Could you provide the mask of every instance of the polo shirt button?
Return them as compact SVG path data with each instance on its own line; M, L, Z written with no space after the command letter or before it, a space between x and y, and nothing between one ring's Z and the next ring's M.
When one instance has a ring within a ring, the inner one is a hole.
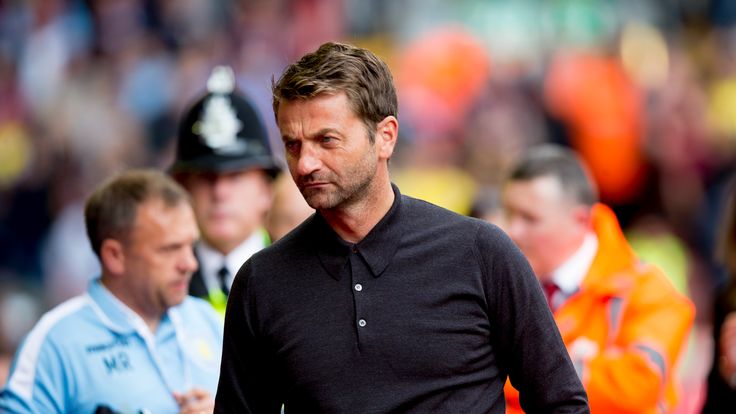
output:
M355 290L359 292L362 291L362 287L363 288L361 284L356 284L354 287Z
M358 253L357 247L355 246L353 246L352 251L354 253Z
M366 325L366 321L364 319L360 319L358 322L358 325L361 327L365 327Z

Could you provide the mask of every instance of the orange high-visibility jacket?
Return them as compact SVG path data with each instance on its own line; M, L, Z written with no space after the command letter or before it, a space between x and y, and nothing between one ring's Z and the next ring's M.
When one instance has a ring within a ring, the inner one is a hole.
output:
M593 227L599 241L598 251L592 264L578 291L555 311L554 316L561 334L588 395L592 414L611 413L667 413L677 402L676 364L680 353L687 340L695 314L695 307L688 298L678 293L674 286L658 268L639 262L624 237L614 213L606 205L598 204L593 208ZM506 382L507 413L521 412L518 392ZM581 338L587 338L577 342L593 342L598 350L583 358L577 357L572 345Z

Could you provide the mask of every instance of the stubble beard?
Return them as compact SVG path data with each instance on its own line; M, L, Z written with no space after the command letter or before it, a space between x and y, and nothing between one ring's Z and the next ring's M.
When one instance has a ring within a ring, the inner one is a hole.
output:
M188 288L190 281L191 281L192 273L187 273L184 284L188 287L182 292L174 289L160 291L159 294L160 303L167 309L178 305L184 302L184 301L188 295Z
M159 295L159 301L162 308L161 311L165 312L169 309L182 303L183 303L186 298L187 294L186 293L182 295L178 292L161 292Z
M345 208L356 204L368 196L375 179L377 168L377 163L372 162L368 159L364 159L363 162L347 173L348 181L344 183L340 183L334 173L329 174L328 180L324 180L325 177L320 177L320 181L329 182L328 188L316 189L301 189L301 192L309 206L317 210L332 210L340 208ZM313 181L309 176L305 181Z

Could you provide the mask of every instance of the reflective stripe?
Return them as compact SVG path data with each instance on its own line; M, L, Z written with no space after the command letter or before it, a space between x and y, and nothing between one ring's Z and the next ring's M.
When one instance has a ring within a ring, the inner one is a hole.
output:
M267 231L263 228L258 229L261 233L263 239L264 247L266 247L270 245L272 243L271 238Z
M634 347L647 355L650 361L654 363L659 369L662 378L665 378L666 370L665 358L658 352L652 348L645 345L639 344Z
M34 386L36 370L39 355L48 333L59 321L77 311L90 303L89 296L85 294L74 298L58 306L42 317L38 323L31 331L28 335L17 358L16 367L8 381L7 386L24 399L30 401L32 397Z
M618 297L614 296L609 299L607 311L609 319L609 327L608 334L609 342L613 341L617 336L620 325L621 315L623 308L624 299L622 297Z
M583 370L585 367L585 363L583 359L582 358L578 358L572 361L573 365L578 377L581 381L585 383L583 377Z
M207 300L220 315L224 315L225 313L227 302L227 297L221 289L214 289L210 291L209 290Z

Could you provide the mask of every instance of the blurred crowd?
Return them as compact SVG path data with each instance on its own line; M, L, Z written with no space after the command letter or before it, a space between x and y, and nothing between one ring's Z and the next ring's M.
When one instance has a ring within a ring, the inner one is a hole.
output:
M463 214L487 217L503 227L497 190L510 165L531 145L547 141L574 147L590 165L604 201L614 209L639 255L662 266L672 281L696 303L698 324L684 369L693 407L701 392L700 383L710 361L707 329L710 323L713 289L726 278L721 267L711 258L726 186L733 180L736 161L736 3L725 0L638 1L534 0L511 1L481 0L0 0L0 355L9 355L42 311L84 290L87 281L99 271L83 230L82 200L95 185L114 172L131 167L166 167L171 161L179 116L203 90L211 68L222 63L234 67L238 85L255 102L267 124L274 148L282 150L271 108L270 84L286 63L328 40L341 40L369 48L389 62L398 87L401 125L398 153L391 164L392 176L404 193L427 199Z

